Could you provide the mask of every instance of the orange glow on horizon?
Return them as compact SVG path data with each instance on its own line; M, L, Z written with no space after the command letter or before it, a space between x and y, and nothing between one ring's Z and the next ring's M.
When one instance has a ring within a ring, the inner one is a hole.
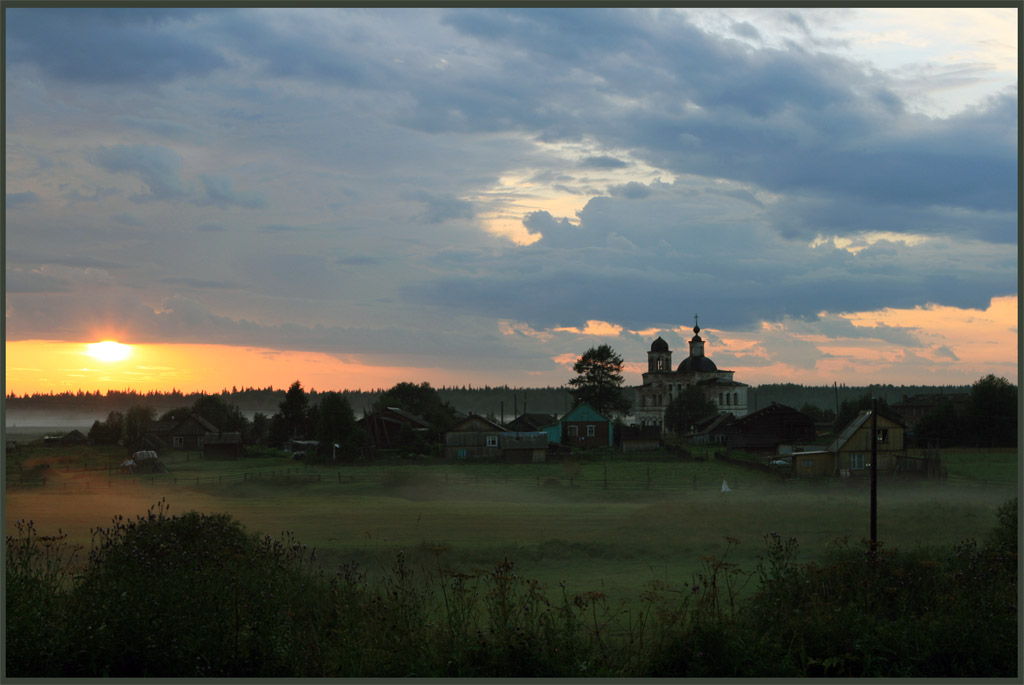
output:
M142 393L171 391L216 393L226 389L247 387L285 389L298 379L306 389L328 390L388 388L399 382L415 379L430 371L408 367L374 366L340 359L326 353L200 344L136 344L130 346L131 357L112 364L95 357L90 348L80 343L35 340L6 342L6 393L16 395L86 391L131 390Z

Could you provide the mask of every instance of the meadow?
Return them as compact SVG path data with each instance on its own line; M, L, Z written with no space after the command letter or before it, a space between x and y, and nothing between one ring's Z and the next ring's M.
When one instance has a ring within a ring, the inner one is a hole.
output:
M168 473L120 474L120 455L91 448L28 444L7 455L5 513L8 559L8 675L441 675L965 675L1015 672L1015 584L1007 582L1007 547L990 545L993 528L1017 522L1005 504L1016 494L1016 451L944 454L952 477L942 482L881 481L878 499L879 554L865 556L870 497L865 483L791 480L707 458L684 460L665 452L634 461L606 451L543 464L465 464L412 459L355 466L311 466L268 452L239 461L205 461L185 452L167 456ZM146 635L126 649L121 635ZM850 633L866 636L848 647Z
M275 536L287 530L316 551L326 569L354 560L369 568L386 568L399 549L410 562L469 572L508 558L514 560L521 572L553 588L564 582L572 592L599 591L623 606L634 606L646 581L682 583L701 571L703 556L728 554L729 560L749 570L764 556L765 538L772 533L800 541L800 561L819 561L836 541L860 542L869 533L869 494L865 483L797 482L715 461L708 452L689 462L655 453L650 461L626 461L613 452L598 452L573 461L536 464L479 464L423 462L416 460L354 466L314 467L271 454L235 461L200 460L197 454L169 453L167 474L125 475L113 470L81 470L120 462L95 447L33 446L23 455L17 472L8 465L9 483L28 472L47 475L46 487L9 488L6 499L6 534L19 519L32 520L41 532L65 531L73 543L88 545L94 528L107 525L114 515L137 516L162 498L174 512L228 513L251 531ZM884 545L908 551L980 538L993 525L995 508L1016 493L1017 452L967 450L943 455L951 479L943 482L900 482L882 479L878 500L878 535Z

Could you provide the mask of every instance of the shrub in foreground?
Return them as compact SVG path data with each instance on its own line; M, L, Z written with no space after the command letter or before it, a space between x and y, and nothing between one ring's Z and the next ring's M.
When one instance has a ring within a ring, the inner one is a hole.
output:
M7 537L6 676L217 677L392 677L767 676L938 677L1017 676L1017 595L1016 502L1007 503L997 511L998 524L983 548L969 540L949 550L919 550L909 553L836 541L821 563L797 564L799 544L774 534L766 535L766 552L753 572L726 561L733 538L722 558L702 557L702 570L680 588L653 581L641 593L642 610L634 612L611 608L600 591L569 595L564 586L554 602L537 581L518 575L513 561L503 560L489 569L463 573L443 566L444 547L433 548L437 565L414 570L400 551L377 579L355 565L345 565L329 578L317 566L315 554L286 533L278 540L249 534L225 514L169 516L163 502L133 522L117 516L111 527L94 531L93 546L85 558L60 535L39 537L31 523L18 522L18 535ZM746 584L757 579L753 595L740 595Z

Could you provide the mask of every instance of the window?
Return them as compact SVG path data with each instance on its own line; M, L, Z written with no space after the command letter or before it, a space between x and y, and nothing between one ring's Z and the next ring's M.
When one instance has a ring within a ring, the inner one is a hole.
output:
M467 457L467 450L465 449L460 448L459 450L458 448L457 458L462 459L466 459Z
M876 430L876 441L880 443L885 443L888 439L888 428L880 428Z
M801 462L801 466L805 468L813 468L815 465L815 461L812 459L802 459Z
M865 467L864 454L852 454L850 457L850 466L851 470L864 469Z
M486 438L486 443L487 447L498 447L498 436L494 435L487 435Z
M184 436L173 436L172 443L173 448L184 448Z
M578 437L579 431L579 427L576 425L568 425L568 435L571 437Z
M586 428L587 437L596 437L596 426L592 424L588 424Z

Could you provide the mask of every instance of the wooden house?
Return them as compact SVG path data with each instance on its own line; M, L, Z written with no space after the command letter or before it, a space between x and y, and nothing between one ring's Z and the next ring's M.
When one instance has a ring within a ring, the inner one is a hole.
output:
M389 449L402 447L411 442L410 436L419 435L426 439L430 439L430 426L428 422L417 416L396 407L388 407L371 413L358 420L357 424L363 429L368 443L372 448Z
M87 437L80 431L75 429L61 437L60 443L66 445L84 444L88 442Z
M876 431L872 434L872 411L864 410L840 432L839 436L823 451L793 453L792 473L796 476L870 477L871 467L872 439L876 442L877 472L881 475L891 475L897 472L900 464L906 460L905 438L905 424L891 413L879 411L876 418Z
M582 403L570 411L554 424L544 428L550 443L564 444L570 447L582 448L607 447L613 446L613 428L610 420L596 411L592 406L586 403Z
M693 424L692 431L686 436L690 443L697 445L725 445L727 438L728 432L737 419L732 413L723 412L709 415L696 420Z
M771 405L737 419L727 430L726 444L731 449L757 450L774 452L780 444L798 444L812 442L817 436L816 426L813 418L793 408L781 404L773 403Z
M171 448L182 450L200 450L206 435L220 433L219 429L207 420L198 414L192 413L169 430L164 441L169 443Z
M471 414L445 434L444 454L446 458L465 460L485 460L515 462L542 462L546 460L548 437L544 431L511 431L482 416Z
M444 457L463 460L499 460L502 454L499 436L507 432L505 428L480 415L470 414L444 435Z
M516 463L539 463L547 460L548 436L544 431L509 431L499 434L499 445L501 449L501 461Z

